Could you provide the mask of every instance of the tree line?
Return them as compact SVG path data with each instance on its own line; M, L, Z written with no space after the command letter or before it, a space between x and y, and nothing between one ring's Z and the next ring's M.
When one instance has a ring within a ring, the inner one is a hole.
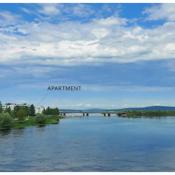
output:
M37 114L36 111L35 107L32 103L30 106L24 105L15 105L13 109L7 106L8 107L3 108L3 106L1 102L0 103L0 129L3 128L7 128L7 129L11 127L13 123L17 121L19 123L24 123L24 121L28 120L36 122L40 124L43 123L44 123L48 120L46 120L47 116L54 117L52 116L57 117L54 119L58 120L59 110L58 108L49 108L51 107L44 108L41 114ZM54 118L52 118L53 123L54 122L53 119Z
M6 107L4 110L1 101L0 103L0 113L8 113L11 117L16 118L20 120L23 120L25 117L30 116L34 116L36 115L35 110L35 106L33 104L29 106L25 106L19 105L14 106L14 109L9 108L11 107Z
M175 111L173 110L163 110L165 111L160 110L156 110L152 111L154 110L144 111L141 110L137 111L133 110L131 111L125 111L127 117L155 117L170 116L175 116Z

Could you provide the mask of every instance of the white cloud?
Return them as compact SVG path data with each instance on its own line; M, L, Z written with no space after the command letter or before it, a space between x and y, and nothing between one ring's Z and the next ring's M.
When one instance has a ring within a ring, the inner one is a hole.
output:
M86 5L84 4L77 4L77 5L70 9L68 9L68 13L71 13L73 15L83 17L89 16L95 13L95 11L90 8L86 3Z
M0 14L0 22L1 26L7 25L11 24L9 25L17 24L15 23L19 22L20 18L21 17L8 11L1 11Z
M110 92L110 91L114 93L118 93L122 91L123 92L127 92L136 93L141 92L148 93L152 92L156 93L163 92L167 92L172 91L172 93L175 89L175 87L171 86L144 86L138 85L140 86L136 85L102 85L104 86L93 84L88 85L84 84L86 85L82 85L82 91L86 91L103 92Z
M40 8L39 13L40 13L47 16L54 16L59 14L60 13L60 9L58 4L43 4L39 6L41 7Z
M158 4L151 6L153 7L148 8L143 12L148 15L148 19L151 20L159 20L161 19L171 21L175 21L175 4L171 3L163 3L165 4L156 5Z
M116 17L107 17L109 18L95 19L94 22L100 25L110 27L108 26L119 25L125 25L126 24L128 20L124 18Z
M35 14L40 20L42 19L49 18L49 16L52 21L53 17L55 19L62 21L71 19L72 17L76 17L84 19L89 17L92 16L94 17L102 15L100 12L101 12L100 8L98 11L93 9L89 4L53 4L47 3L45 4L39 4L34 11L29 10L25 8L21 9L26 13L31 14ZM45 18L42 17L44 16Z
M150 29L146 29L138 25L130 26L127 25L128 20L117 16L112 16L110 17L97 19L84 23L73 21L69 21L57 23L53 23L44 21L35 22L19 21L19 23L12 27L5 27L0 29L0 63L6 63L11 64L16 63L22 63L64 65L91 64L95 64L109 62L120 62L124 63L145 60L174 59L175 57L175 22L171 21L167 22L160 26ZM46 3L42 9L45 14L50 15L59 13L59 8L52 4L48 7ZM11 16L6 18L12 20ZM4 16L8 16L6 12ZM15 34L17 30L19 34Z

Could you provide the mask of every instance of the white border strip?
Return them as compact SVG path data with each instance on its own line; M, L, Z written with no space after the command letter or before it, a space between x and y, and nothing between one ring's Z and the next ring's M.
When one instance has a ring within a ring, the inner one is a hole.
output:
M15 175L78 175L76 174L81 175L174 175L175 173L175 172L5 172L1 173L0 171L0 175L10 175L8 174Z
M44 175L42 174L47 175L168 175L166 174L171 175L175 175L175 172L17 172L1 173L0 171L0 175L8 175L6 174L13 175Z

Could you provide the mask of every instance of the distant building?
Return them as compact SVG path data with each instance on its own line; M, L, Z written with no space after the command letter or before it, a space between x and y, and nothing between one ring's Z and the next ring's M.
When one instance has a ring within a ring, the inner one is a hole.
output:
M15 103L5 103L7 104L3 105L4 110L5 109L10 107L11 110L13 110L15 106L31 106L26 103L17 104Z
M23 103L19 104L15 103L4 103L6 104L2 105L3 109L9 108L9 106L11 110L14 110L14 107L17 106L25 106L30 107L31 104ZM35 106L35 113L42 113L42 112L44 108L44 106Z
M44 106L38 106L36 107L35 108L35 113L42 113L43 109L44 111Z
M4 110L5 109L10 107L10 108L12 111L17 104L15 103L5 103L7 104L3 105Z

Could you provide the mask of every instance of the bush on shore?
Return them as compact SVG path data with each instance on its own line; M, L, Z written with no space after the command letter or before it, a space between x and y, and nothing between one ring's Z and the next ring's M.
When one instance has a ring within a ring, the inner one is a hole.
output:
M135 111L136 110L133 110L129 111L125 111L126 115L127 116L122 116L120 117L124 117L139 118L137 117L141 118L139 117L158 117L171 116L175 116L175 111L170 111L166 110L162 111L160 110L150 111L152 110L148 111L141 110Z
M36 124L39 126L44 126L46 123L46 117L42 114L37 114L36 117Z
M13 126L13 119L10 115L9 113L0 113L0 130L8 130L12 128Z

